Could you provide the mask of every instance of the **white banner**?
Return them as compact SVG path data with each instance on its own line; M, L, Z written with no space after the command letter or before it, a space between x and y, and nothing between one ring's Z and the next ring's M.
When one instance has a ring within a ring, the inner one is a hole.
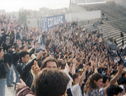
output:
M41 25L43 30L47 31L48 29L52 28L57 25L61 24L65 22L65 15L56 15L58 16L53 16L42 18L41 21L42 24Z

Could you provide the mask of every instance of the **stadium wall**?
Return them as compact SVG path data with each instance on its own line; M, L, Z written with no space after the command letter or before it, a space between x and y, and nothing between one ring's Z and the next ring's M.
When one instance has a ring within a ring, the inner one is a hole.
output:
M87 12L89 11L81 12L71 13L67 13L65 16L66 21L69 22L73 22L78 21L76 22L82 21L86 21L90 20L99 19L101 18L101 11L99 10L97 11L91 11Z

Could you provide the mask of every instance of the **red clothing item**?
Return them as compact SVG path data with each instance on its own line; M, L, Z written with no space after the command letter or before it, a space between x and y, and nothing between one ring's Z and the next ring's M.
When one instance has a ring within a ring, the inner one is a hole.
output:
M16 96L35 96L29 87L28 88L27 86L19 90L16 94Z

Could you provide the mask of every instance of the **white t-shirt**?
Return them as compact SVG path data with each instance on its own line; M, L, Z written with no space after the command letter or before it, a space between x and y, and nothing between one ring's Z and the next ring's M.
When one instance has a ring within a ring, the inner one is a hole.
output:
M72 91L72 95L75 96L82 96L82 93L81 88L79 84L75 84L77 85L72 86L71 91Z
M69 74L66 70L63 70L64 74L65 72L66 74L69 78L70 80L67 86L67 90L68 89L72 87L72 84L73 80Z

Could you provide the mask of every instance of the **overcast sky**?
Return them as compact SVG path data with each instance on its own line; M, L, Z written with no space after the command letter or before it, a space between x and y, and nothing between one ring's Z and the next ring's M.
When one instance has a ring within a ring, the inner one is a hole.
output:
M17 11L22 8L25 9L29 9L38 10L40 8L45 7L53 9L65 8L64 7L66 8L69 7L70 0L0 0L0 9L4 9L9 12L13 11ZM95 2L99 2L104 1L106 0L77 0L78 1L84 2L82 1L84 1L88 3ZM75 0L71 0L71 1L75 1Z
M55 9L67 7L69 7L69 4L70 0L0 0L0 9L5 9L5 10L10 12L11 11L17 11L22 8L26 9L30 9L37 10L40 8L45 7Z

